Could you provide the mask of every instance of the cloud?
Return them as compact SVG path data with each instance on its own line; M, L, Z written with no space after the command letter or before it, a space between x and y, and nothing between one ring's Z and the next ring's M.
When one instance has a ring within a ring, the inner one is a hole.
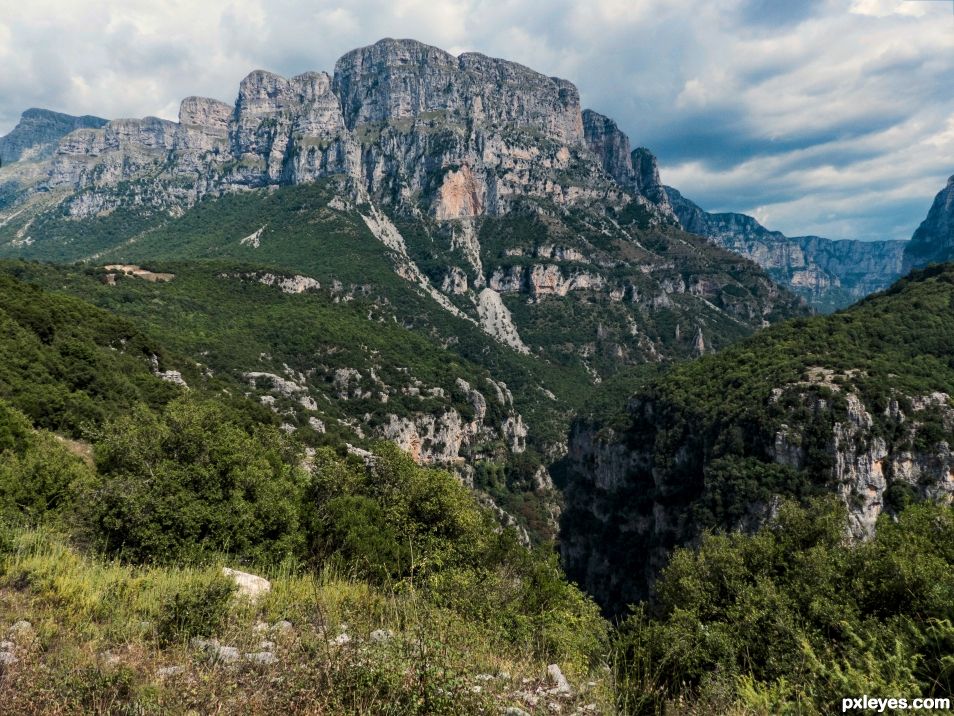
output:
M548 0L207 0L201 4L180 0L90 0L84 3L36 0L11 4L0 17L0 131L10 131L22 110L32 106L111 117L155 115L175 118L181 97L198 94L231 101L243 76L257 67L291 75L318 68L331 72L336 59L346 51L384 37L413 37L456 53L470 50L507 58L577 83L585 105L614 117L636 145L649 146L660 158L663 179L708 209L754 212L773 227L793 235L813 233L840 238L900 238L909 237L954 166L954 96L948 88L954 65L954 28L947 3L892 0L809 0L780 3L768 0L723 0L714 4L688 0Z

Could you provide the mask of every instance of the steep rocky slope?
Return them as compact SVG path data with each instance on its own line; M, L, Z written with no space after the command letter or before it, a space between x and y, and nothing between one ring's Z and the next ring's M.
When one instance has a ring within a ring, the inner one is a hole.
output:
M954 260L954 175L948 179L946 186L937 194L926 218L916 230L906 248L904 258L905 266L909 268L925 265L929 263Z
M74 116L43 109L33 108L24 111L16 127L8 134L0 138L0 162L6 164L26 158L28 154L34 158L48 156L54 151L56 144L61 138L75 130L85 128L94 129L99 128L106 124L108 120L92 116Z
M160 119L113 120L101 128L76 130L62 139L49 160L12 163L0 171L5 209L0 224L0 252L8 255L66 260L110 258L134 261L162 253L163 226L194 209L200 199L334 179L336 195L327 210L363 223L389 256L396 273L441 310L481 327L487 334L515 350L585 367L596 381L620 364L690 355L722 345L777 317L801 311L793 297L779 290L755 268L680 231L659 178L654 157L644 148L629 152L629 141L610 120L580 109L577 89L565 80L547 77L513 63L469 52L458 57L414 41L388 39L348 53L337 62L334 77L315 71L289 79L258 70L243 80L234 106L194 96L182 102L178 123ZM275 242L265 221L244 226L232 250L251 259L256 248Z
M763 267L774 280L796 292L820 310L829 311L844 307L874 292L883 290L904 273L903 258L907 241L875 241L833 240L815 236L788 237L779 232L768 230L751 216L734 213L708 213L670 187L665 187L674 211L685 230L708 238L721 247L747 257Z
M51 156L28 156L0 168L0 256L86 263L92 273L76 282L41 279L122 312L153 319L161 332L181 322L184 336L164 335L184 352L265 399L287 425L320 442L323 428L356 446L377 436L395 440L422 461L473 467L473 479L504 494L549 492L545 465L564 452L567 421L592 387L627 366L691 357L718 349L774 321L808 310L754 264L680 229L649 150L634 149L611 120L582 110L575 86L510 62L472 53L456 56L414 41L386 39L342 56L331 75L314 71L290 78L255 70L242 81L234 105L195 96L182 101L178 122L155 118L113 120L99 128L79 128L58 140ZM124 263L180 278L151 285L104 267ZM280 304L310 328L300 330L270 313ZM239 331L244 349L222 358ZM233 293L259 296L263 304L236 302ZM323 318L309 325L308 310Z
M840 495L849 510L851 535L862 540L870 536L881 512L892 513L911 501L927 499L950 503L954 494L954 363L954 267L945 265L913 274L887 291L836 315L795 320L771 328L716 355L680 365L638 391L615 419L603 416L576 423L570 439L562 539L563 558L568 571L611 611L645 596L672 548L696 540L704 528L752 530L772 514L779 496L802 498L828 492Z

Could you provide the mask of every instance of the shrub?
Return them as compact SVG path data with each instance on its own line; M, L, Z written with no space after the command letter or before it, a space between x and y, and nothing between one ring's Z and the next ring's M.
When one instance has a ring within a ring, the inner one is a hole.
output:
M954 612L954 508L924 503L906 508L895 522L884 516L873 541L856 546L845 541L847 511L834 497L802 508L791 502L782 505L777 519L755 534L705 535L697 549L682 548L675 551L657 586L658 600L653 611L641 606L622 624L614 647L620 709L630 713L657 713L673 700L696 702L701 710L725 710L719 704L727 695L744 712L766 710L781 713L828 713L848 693L946 695L953 672L949 656Z
M85 496L86 517L94 538L108 551L136 561L170 562L180 560L194 560L216 553L230 553L248 561L278 560L299 553L302 545L298 517L306 475L297 465L297 455L276 428L243 428L218 404L186 397L169 404L160 415L143 408L106 424L96 444L97 477Z

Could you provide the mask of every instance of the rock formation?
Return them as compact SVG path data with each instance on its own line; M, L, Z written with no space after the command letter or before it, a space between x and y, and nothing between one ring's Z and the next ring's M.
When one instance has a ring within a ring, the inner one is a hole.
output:
M882 241L833 240L815 236L788 237L779 232L768 230L751 216L735 213L708 213L669 186L665 188L680 223L685 230L707 238L722 247L746 257L763 267L773 279L795 291L818 309L828 311L846 306L871 293L887 288L905 272L903 258L907 241Z
M950 176L946 185L936 196L927 216L915 232L905 250L904 263L906 269L923 266L928 264L954 260L954 176Z
M43 109L32 108L23 112L19 122L10 133L0 138L0 162L6 164L25 158L39 158L48 155L57 141L75 130L83 128L98 128L106 124L107 120L92 116L74 116Z

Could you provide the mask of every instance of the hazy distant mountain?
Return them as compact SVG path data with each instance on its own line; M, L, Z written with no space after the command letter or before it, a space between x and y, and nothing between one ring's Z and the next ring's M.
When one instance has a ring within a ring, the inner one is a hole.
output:
M34 150L34 154L49 155L52 151L57 140L77 129L84 128L99 128L106 124L107 120L92 116L73 116L42 109L33 108L25 111L14 129L8 134L0 138L0 159L4 164L20 160L30 150Z
M829 311L846 306L869 294L886 288L904 273L903 260L906 242L894 240L881 241L833 240L815 236L788 237L779 232L768 230L751 216L735 213L708 213L670 187L665 187L674 211L685 230L707 237L722 247L751 259L764 268L774 280L792 289L821 311Z

